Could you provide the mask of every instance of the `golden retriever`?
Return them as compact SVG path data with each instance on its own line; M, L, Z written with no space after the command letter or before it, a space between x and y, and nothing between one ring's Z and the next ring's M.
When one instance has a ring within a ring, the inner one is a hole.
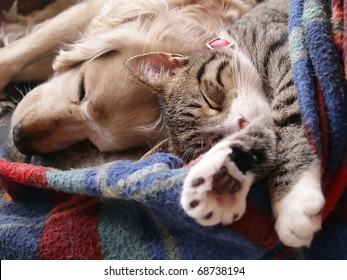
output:
M125 66L125 62L135 55L151 52L186 53L202 48L222 26L237 19L254 5L254 1L238 0L99 0L74 1L70 0L56 0L61 2L68 8L61 12L61 5L56 10L51 6L26 18L20 17L19 23L4 23L3 28L5 33L14 30L19 33L22 25L24 36L12 42L4 36L5 47L0 49L0 91L10 82L34 79L47 81L29 92L18 105L13 114L11 125L13 140L20 152L29 155L39 153L58 151L80 141L89 140L101 151L113 151L153 145L159 140L162 134L161 111L157 97L149 90L136 81ZM55 12L59 13L55 17L45 20ZM180 58L173 55L172 62Z

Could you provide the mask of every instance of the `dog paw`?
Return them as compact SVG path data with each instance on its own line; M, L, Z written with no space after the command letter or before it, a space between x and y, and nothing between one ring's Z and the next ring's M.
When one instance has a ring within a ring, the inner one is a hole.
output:
M8 46L15 41L22 38L27 34L29 29L25 26L20 24L14 23L7 23L3 22L1 25L0 31L0 35L1 47L5 47Z
M7 12L3 12L3 21L5 22L12 23L25 22L25 17L19 14L18 11L18 1L14 1L11 7L10 8Z
M8 83L10 83L14 76L18 73L20 69L20 65L14 61L13 60L14 53L10 47L6 47L4 48L0 48L0 91L4 89ZM11 63L12 60L12 65Z
M254 177L250 172L241 173L240 169L232 159L234 154L230 144L222 141L205 154L202 158L190 171L184 183L181 198L181 203L183 208L188 215L196 220L199 224L207 226L215 225L220 223L225 224L229 224L241 218L245 211L246 207L246 198L251 184L253 183Z
M8 75L6 72L6 65L1 63L1 57L0 60L0 75L4 75L0 77L0 91L2 91L11 80L12 79L12 75ZM0 54L1 56L1 51Z
M277 208L278 215L275 226L277 232L280 239L285 245L293 247L309 246L315 233L321 228L322 219L321 218L321 214L324 204L324 197L320 189L320 183L310 182L310 175L305 177L297 184L293 188L285 198L281 200Z

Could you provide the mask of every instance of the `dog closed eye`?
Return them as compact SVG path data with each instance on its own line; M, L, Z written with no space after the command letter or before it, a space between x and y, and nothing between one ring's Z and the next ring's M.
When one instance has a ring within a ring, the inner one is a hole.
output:
M82 102L85 98L86 94L85 85L85 81L84 74L81 80L79 88L78 95L79 102Z

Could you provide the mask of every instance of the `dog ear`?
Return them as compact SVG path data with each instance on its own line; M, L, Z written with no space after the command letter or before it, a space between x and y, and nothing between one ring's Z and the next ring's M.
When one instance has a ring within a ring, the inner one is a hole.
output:
M188 62L188 58L184 56L179 54L175 54L159 52L154 52L135 56L127 60L126 66L136 78L144 84L157 91L161 91L163 87L173 74L175 69L185 66Z
M59 72L65 71L85 61L91 60L113 51L117 51L120 47L124 45L124 34L118 34L115 36L112 31L107 32L86 37L69 45L68 44L66 49L61 49L58 54L55 58L53 63L53 67L54 71Z

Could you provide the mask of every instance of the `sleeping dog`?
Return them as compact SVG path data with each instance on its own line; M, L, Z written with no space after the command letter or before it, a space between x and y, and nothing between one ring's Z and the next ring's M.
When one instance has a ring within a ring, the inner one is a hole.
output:
M0 49L0 90L12 81L40 80L47 81L29 92L18 105L13 114L11 125L13 141L20 152L28 155L61 150L75 143L87 140L91 141L100 151L109 151L124 150L136 147L152 147L162 136L161 109L157 98L149 89L138 83L126 69L125 62L135 55L151 52L186 53L202 48L222 26L237 19L254 5L254 1L238 0L138 0L134 1L122 0L59 0L41 11L26 17L18 16L18 23L3 23L5 47ZM22 37L11 42L11 37L15 33ZM179 60L179 56L172 55L171 61ZM55 12L56 16L50 18Z

